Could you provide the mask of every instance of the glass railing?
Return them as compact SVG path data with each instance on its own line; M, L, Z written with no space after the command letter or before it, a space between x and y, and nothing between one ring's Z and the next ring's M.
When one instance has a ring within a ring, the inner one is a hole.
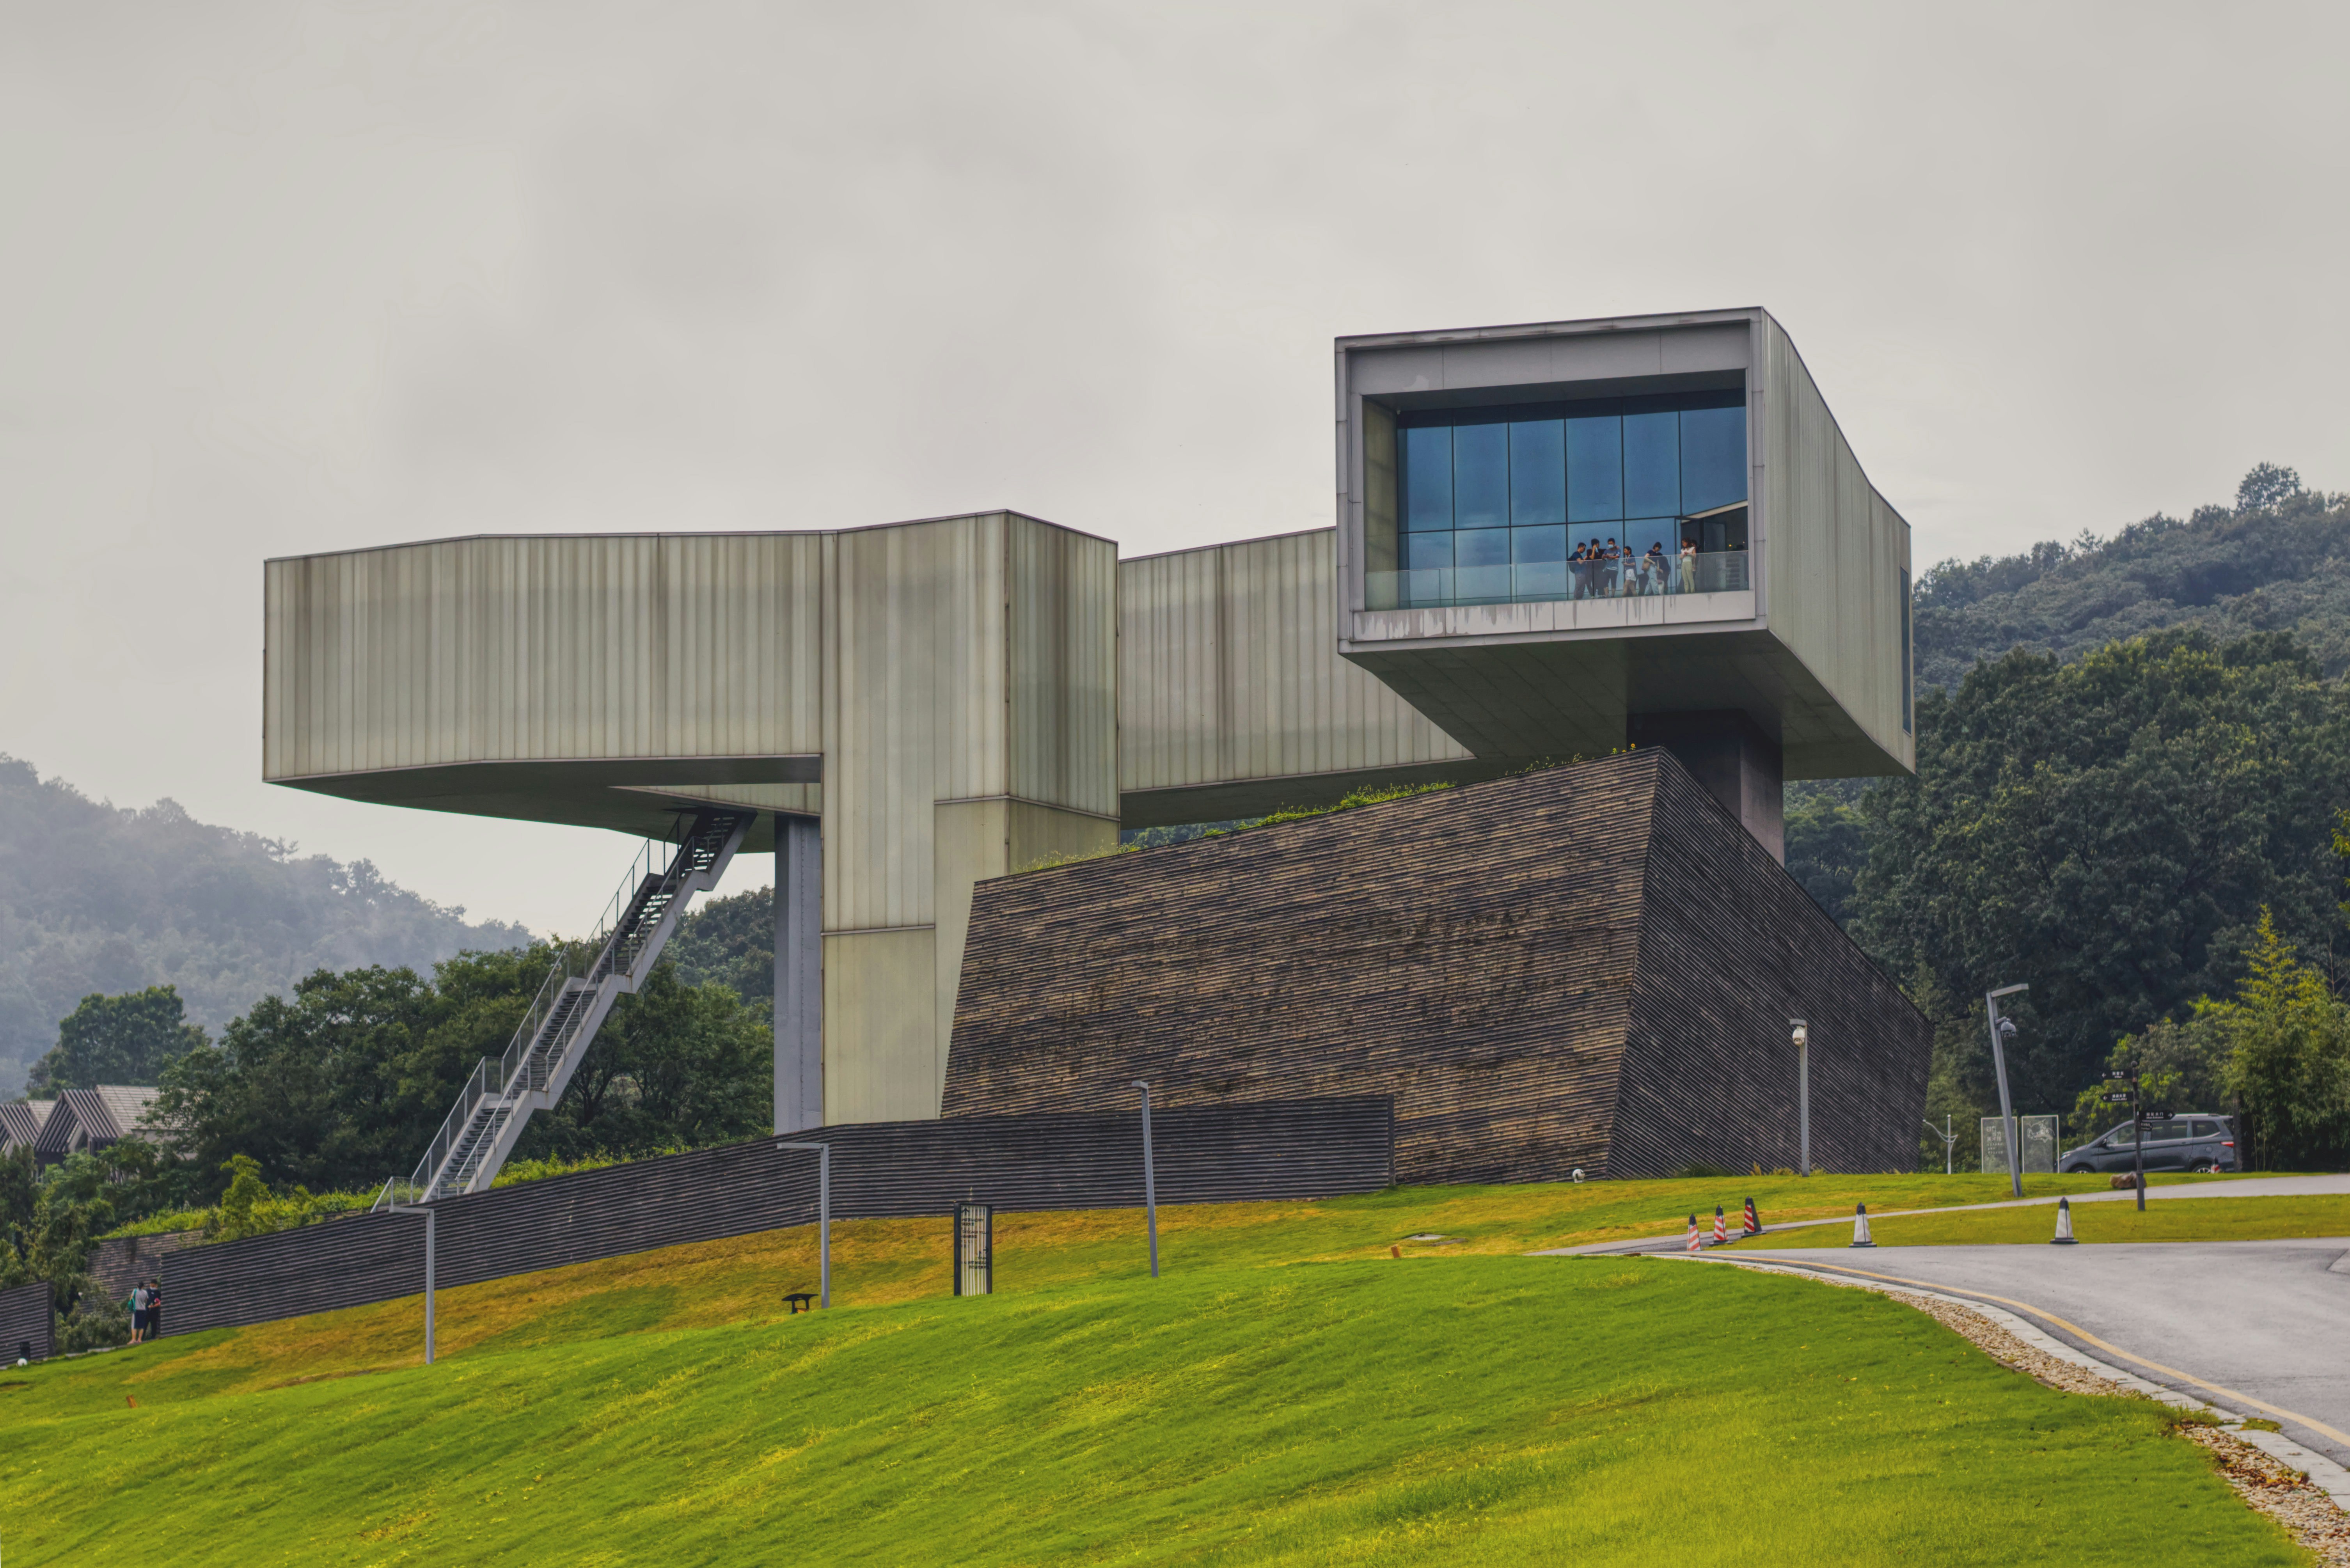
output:
M1627 557L1611 561L1565 562L1373 571L1367 573L1367 607L1374 609L1522 602L1545 602L1742 591L1751 587L1747 550L1675 556Z

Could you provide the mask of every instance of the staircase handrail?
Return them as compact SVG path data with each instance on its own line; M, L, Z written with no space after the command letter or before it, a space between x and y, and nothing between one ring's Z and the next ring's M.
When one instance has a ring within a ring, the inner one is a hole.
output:
M577 944L556 941L556 958L500 1058L482 1057L410 1180L413 1191L428 1196L484 1099L505 1095L523 1075L546 1025L575 981L584 981L596 987L610 977L640 981L632 970L649 935L637 914L657 893L673 893L699 870L685 851L708 817L696 817L690 828L681 824L676 838L645 839L588 939ZM562 1052L552 1048L546 1053L550 1070ZM578 1013L574 1012L567 1030L577 1031Z

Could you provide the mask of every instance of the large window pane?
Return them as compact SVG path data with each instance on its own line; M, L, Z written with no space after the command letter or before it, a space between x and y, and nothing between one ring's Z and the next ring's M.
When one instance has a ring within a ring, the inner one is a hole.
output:
M1405 542L1408 567L1417 570L1450 567L1453 563L1451 533L1418 534Z
M1463 530L1502 527L1508 525L1509 498L1508 427L1499 423L1457 427L1453 431L1455 526Z
M1679 433L1680 415L1672 411L1627 413L1623 419L1623 498L1626 515L1675 514L1680 511Z
M1521 599L1555 599L1567 597L1565 559L1567 548L1565 527L1557 525L1512 529L1513 597Z
M1565 421L1555 420L1510 424L1511 521L1514 527L1557 524L1565 522Z
M1406 496L1406 531L1449 529L1452 526L1452 430L1443 427L1419 427L1403 431Z
M1583 522L1618 518L1622 513L1621 419L1613 413L1602 416L1570 418L1565 421L1569 522Z
M1686 515L1746 499L1745 410L1742 407L1684 410L1680 415L1682 494L1680 511Z
M1462 599L1502 599L1510 597L1509 531L1505 529L1463 530L1453 535L1456 591Z

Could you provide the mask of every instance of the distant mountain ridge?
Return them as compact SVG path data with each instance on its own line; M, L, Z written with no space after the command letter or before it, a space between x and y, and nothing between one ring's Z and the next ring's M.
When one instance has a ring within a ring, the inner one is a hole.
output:
M2350 670L2350 494L2308 491L2293 470L2262 462L2244 477L2234 506L2199 506L2185 522L2158 514L2102 540L2085 532L2071 545L2050 541L2013 556L1943 561L1919 575L1914 596L1914 633L1919 686L1951 689L1978 663L2020 647L2067 661L2107 643L2169 627L2199 624L2224 641L2254 631L2292 632L2331 678Z
M374 964L424 966L464 949L496 950L528 944L532 934L516 923L467 920L463 909L443 907L384 879L370 863L298 856L285 843L196 821L172 800L133 810L93 801L59 778L41 779L31 763L0 753L0 1097L21 1092L28 1066L57 1042L57 1023L90 993L116 994L158 984L177 986L190 1020L214 1033L257 1001L321 967L340 970Z

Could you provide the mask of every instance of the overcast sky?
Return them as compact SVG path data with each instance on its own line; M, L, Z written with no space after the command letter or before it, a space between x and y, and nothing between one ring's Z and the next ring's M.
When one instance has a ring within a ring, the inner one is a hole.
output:
M2001 551L2226 498L2254 461L2293 464L2313 486L2350 489L2348 6L2317 5L1097 5L73 4L0 4L0 748L124 805L172 795L196 815L378 866L428 896L546 931L588 925L629 854L614 836L335 803L259 783L260 563L267 556L472 532L821 528L1008 505L1150 551L1329 524L1333 336L1760 303L1786 324L1875 483L1914 524L1919 561Z

